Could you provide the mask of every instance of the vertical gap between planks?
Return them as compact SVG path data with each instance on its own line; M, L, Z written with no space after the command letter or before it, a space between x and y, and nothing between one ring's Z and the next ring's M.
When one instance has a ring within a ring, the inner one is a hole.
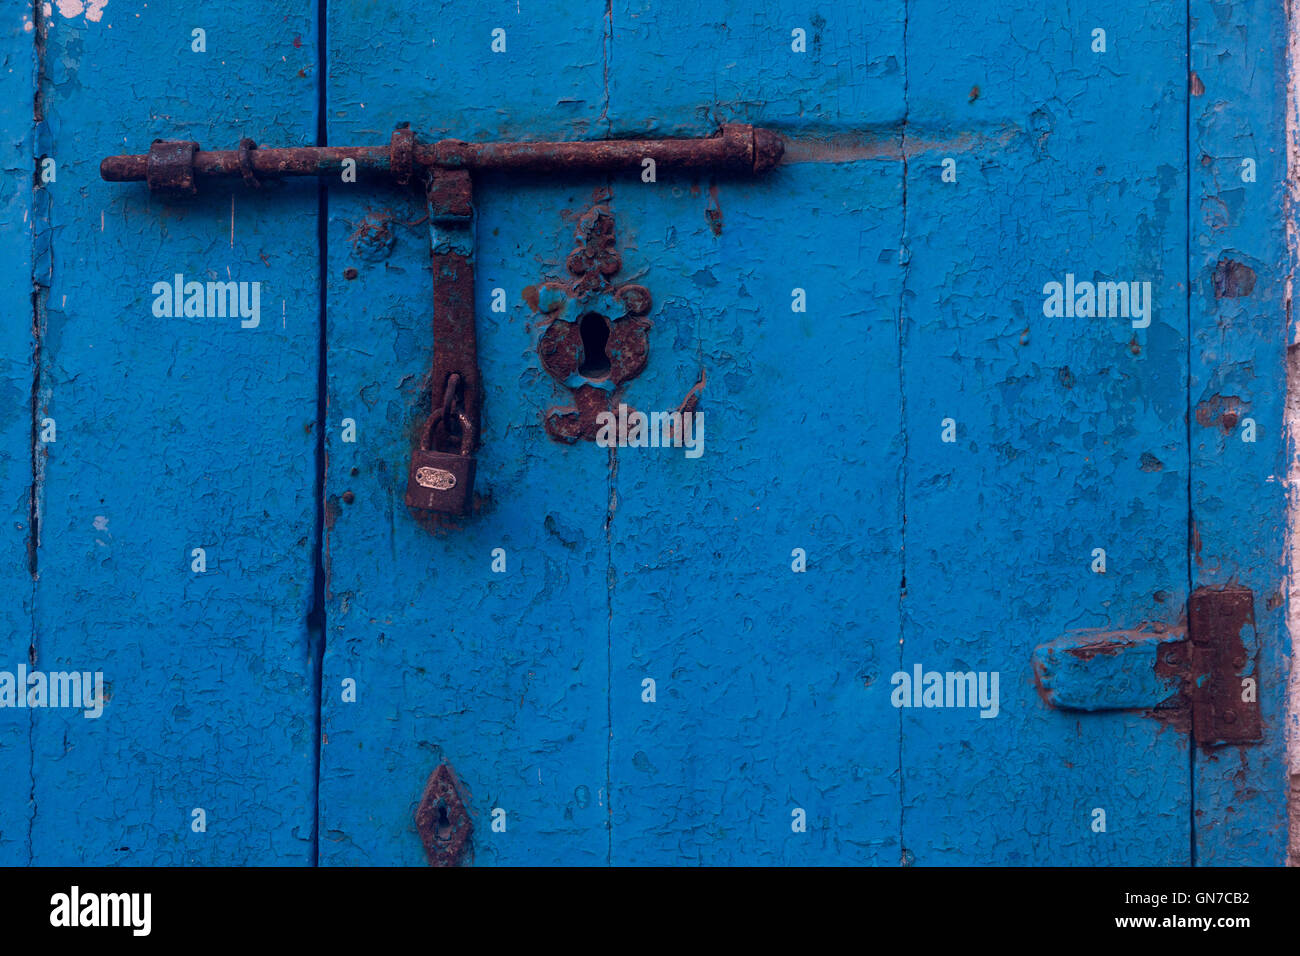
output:
M908 163L906 136L909 112L908 93L908 3L904 0L903 7L902 65L903 69L903 114L900 135L900 152L902 183L901 204L901 233L899 247L899 263L902 271L898 309L898 322L899 432L902 437L902 451L899 472L898 514L900 569L898 608L899 616L898 671L904 671L905 610L906 588L906 526L908 443L908 427L905 385L906 295L910 255L908 250L907 211ZM907 851L904 841L904 708L896 708L898 716L899 848L900 865L907 865Z
M1188 516L1185 553L1186 605L1190 627L1190 600L1194 584L1193 549L1195 538L1195 523L1193 473L1194 462L1192 420L1193 311L1194 307L1193 284L1198 271L1191 260L1195 250L1193 243L1193 228L1197 220L1192 205L1193 138L1191 81L1192 69L1192 0L1188 0L1185 10L1186 37L1185 44L1186 81L1184 85L1186 162L1185 195L1186 227L1185 237L1186 293L1185 301L1186 311L1185 335L1186 347L1185 400L1185 444L1188 457L1186 487ZM1187 767L1188 805L1188 864L1194 867L1197 863L1196 824L1196 749L1193 736L1189 734Z
M613 557L612 523L617 505L617 474L618 470L617 447L615 442L609 450L608 489L608 509L606 518L607 608L607 676L606 685L607 719L605 796L604 805L607 836L607 851L606 866L614 865L613 847L612 743L614 734L612 701L613 691L613 670L612 647L615 576ZM603 88L604 100L598 122L603 120L606 128L606 136L610 135L610 76L612 65L613 25L613 0L606 0L603 44ZM606 190L612 204L612 175L606 179Z
M47 22L42 4L33 0L31 6L34 51L33 64L33 119L30 142L33 171L29 186L28 226L31 236L31 295L32 311L31 476L28 522L28 567L31 578L30 606L31 614L28 654L29 665L37 662L37 600L40 509L42 497L45 453L40 440L41 405L44 386L43 373L43 341L51 259L47 250L42 247L52 241L48 221L48 195L39 185L39 158L44 138L45 109L44 98ZM36 790L35 714L28 709L29 807L27 838L28 864L34 863L34 832L37 813ZM38 217L47 219L43 228L38 228Z
M612 641L616 575L613 557L613 522L618 502L617 491L618 466L617 443L612 443L609 449L608 486L608 507L605 524L606 540L607 658L606 702L607 710L605 809L607 836L607 866L614 866L613 847L612 745L614 733L612 700L613 694L613 674ZM612 204L612 175L606 178L606 190Z
M312 790L312 813L310 866L319 866L320 804L320 775L322 752L322 703L323 660L326 637L326 597L327 571L324 558L324 527L326 463L326 430L328 426L327 363L327 286L328 192L325 180L322 176L317 182L318 293L319 297L317 403L314 496L313 597L307 623L309 650L311 657L314 768ZM326 48L327 0L317 0L317 69L316 146L327 146L327 95Z

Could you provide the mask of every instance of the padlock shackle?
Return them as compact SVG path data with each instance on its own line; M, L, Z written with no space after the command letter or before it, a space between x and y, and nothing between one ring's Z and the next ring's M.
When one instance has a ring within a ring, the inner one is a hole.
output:
M459 454L464 455L471 455L476 447L476 429L474 424L463 408L458 408L455 414L461 426L461 436ZM433 446L433 436L436 429L444 421L444 412L440 407L430 415L422 431L420 448L427 451L442 451Z

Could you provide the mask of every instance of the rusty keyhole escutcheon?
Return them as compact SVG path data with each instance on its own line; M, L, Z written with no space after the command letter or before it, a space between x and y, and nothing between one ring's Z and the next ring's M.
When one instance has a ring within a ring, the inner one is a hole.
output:
M567 443L597 438L597 414L610 409L624 384L642 373L648 361L651 295L643 285L613 281L622 268L609 190L597 190L591 205L579 219L575 232L576 245L565 260L569 279L545 281L524 291L526 299L546 325L538 346L541 365L556 382L573 392L573 406L548 410L544 423L548 434L555 440Z
M415 816L418 833L431 866L450 867L459 865L472 832L472 825L453 772L448 764L443 763L438 766L429 777Z

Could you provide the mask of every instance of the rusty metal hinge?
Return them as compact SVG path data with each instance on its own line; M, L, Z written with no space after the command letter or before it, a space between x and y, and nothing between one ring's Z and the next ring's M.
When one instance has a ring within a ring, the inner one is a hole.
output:
M1256 665L1258 650L1252 591L1244 587L1233 587L1222 590L1196 589L1189 599L1188 641L1179 661L1164 664L1177 670L1181 667L1184 689L1189 694L1194 739L1202 746L1254 743L1262 740L1262 727L1258 696ZM1172 646L1165 649L1164 656L1181 656Z
M1073 634L1036 647L1032 665L1040 695L1052 708L1081 711L1144 709L1163 719L1180 716L1189 721L1193 739L1202 747L1255 743L1262 739L1257 669L1258 640L1255 628L1253 592L1249 588L1234 586L1221 589L1199 588L1191 594L1185 619L1174 626L1145 623L1127 630L1094 630Z

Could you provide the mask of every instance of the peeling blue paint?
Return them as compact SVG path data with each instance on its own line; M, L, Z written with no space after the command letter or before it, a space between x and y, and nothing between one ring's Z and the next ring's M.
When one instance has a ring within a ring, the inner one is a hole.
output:
M724 3L718 13L645 0L489 7L401 0L327 0L321 51L315 1L272 13L248 0L96 7L97 17L0 15L0 199L8 321L0 347L0 492L9 504L2 670L18 665L104 671L110 697L99 721L69 711L0 709L0 863L424 864L413 815L430 770L450 761L473 818L475 864L1280 864L1286 845L1283 429L1285 11L1255 4L1056 2L989 9L943 0L874 0L854 8ZM431 535L401 505L412 432L428 409L431 281L424 204L417 191L345 182L218 186L183 204L98 179L99 158L182 136L214 147L313 144L320 123L329 143L379 144L403 121L425 139L541 139L710 134L721 121L763 124L788 136L787 163L760 179L676 175L570 178L489 174L476 177L479 350L485 388L476 515ZM608 189L627 280L651 291L650 365L617 395L640 410L699 407L709 428L705 456L551 441L542 421L572 396L539 365L540 320L522 290L563 274L575 219ZM1264 743L1193 753L1184 734L1144 712L1170 688L1150 670L1156 638L1090 658L1081 631L1179 623L1192 588L1235 583L1254 589ZM175 276L262 282L262 322L152 315L151 283ZM1045 313L1042 289L1063 277L1152 283L1151 322ZM891 677L914 669L1000 675L997 713L891 703ZM32 187L33 165L56 157L57 181ZM207 52L190 52L193 27L206 28ZM44 418L57 420L58 442L39 440ZM318 502L317 439L327 458Z

